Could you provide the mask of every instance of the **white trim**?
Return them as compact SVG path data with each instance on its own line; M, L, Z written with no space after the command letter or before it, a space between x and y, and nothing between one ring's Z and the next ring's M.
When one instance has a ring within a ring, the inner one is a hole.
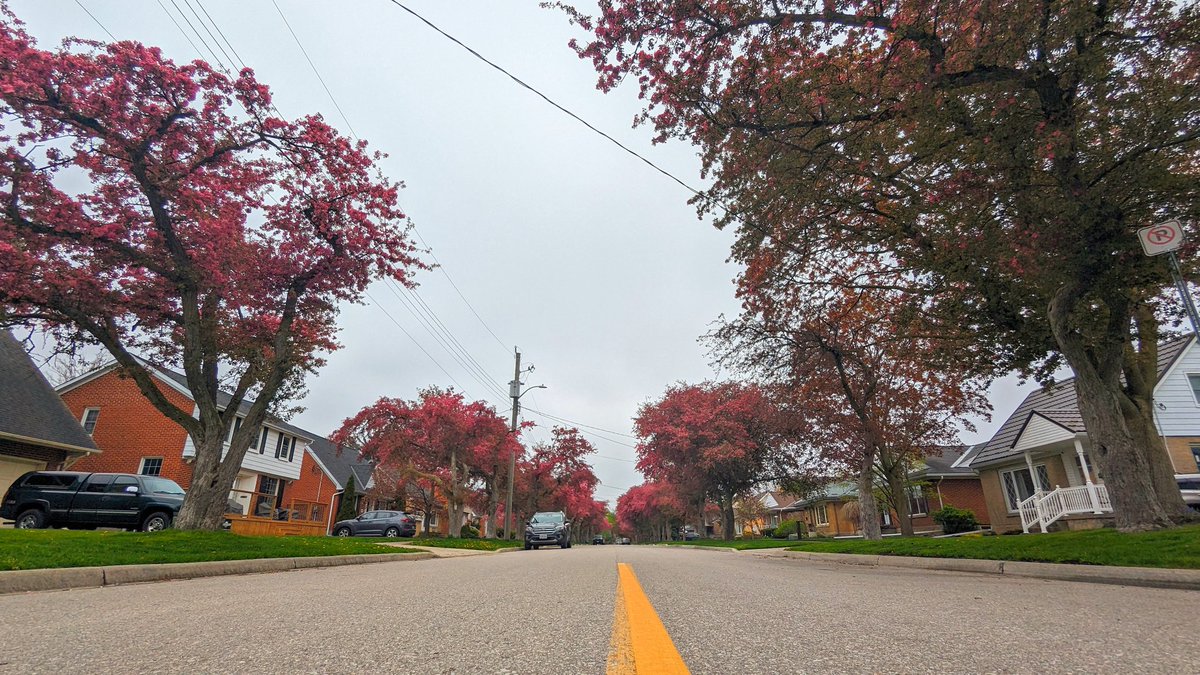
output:
M1185 379L1189 390L1192 395L1195 407L1200 407L1200 393L1197 392L1196 388L1192 383L1192 377L1200 378L1200 372L1193 372L1189 371L1184 373Z
M813 506L814 512L813 518L814 520L814 524L818 526L829 526L829 521L826 501Z
M58 385L54 388L60 395L68 391L110 372L117 366L117 362L113 360L107 363Z
M137 473L139 475L146 475L161 476L163 465L164 457L142 457L139 462L139 465ZM160 462L158 474L145 474L144 471L147 460L156 460Z
M101 410L101 406L92 406L84 409L80 423L80 424L83 429L89 436L93 436L99 417ZM87 421L89 413L95 412L95 420L92 425L92 429L90 431L87 427Z
M998 476L1001 484L1002 494L1008 513L1013 514L1019 513L1018 508L1008 508L1008 493L1004 478L1004 474L1025 471L1031 473L1031 481L1034 485L1035 492L1041 489L1050 490L1049 484L1043 488L1039 485L1037 470L1040 467L1046 469L1048 477L1048 469L1046 464L1044 462L1037 464L1031 464L1031 466L1017 466L1007 469L998 469ZM1022 499L1018 491L1017 498Z

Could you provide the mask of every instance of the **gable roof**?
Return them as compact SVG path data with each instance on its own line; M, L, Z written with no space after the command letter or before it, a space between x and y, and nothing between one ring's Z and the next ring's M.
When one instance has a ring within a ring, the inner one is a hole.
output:
M807 498L794 501L789 508L795 509L825 501L840 501L846 499L857 499L857 487L855 483L847 481L827 484Z
M315 437L308 447L336 484L338 488L344 490L351 474L355 477L356 490L360 492L369 488L374 467L369 463L359 461L357 453L348 449L339 454L335 445L327 439L314 434L309 434Z
M1072 376L1049 387L1042 387L1030 393L1005 421L990 440L986 442L970 464L975 467L1009 459L1020 454L1013 447L1033 414L1037 414L1075 433L1086 432L1079 409ZM1157 375L1160 382L1192 342L1192 336L1188 335L1159 344L1158 348Z
M98 453L99 449L30 358L20 343L7 331L0 331L0 427L0 436L22 442L76 452Z
M910 478L937 477L972 477L977 474L970 466L970 462L982 448L983 444L969 445L939 446L940 454L931 454L922 458L923 465L915 469L909 473Z

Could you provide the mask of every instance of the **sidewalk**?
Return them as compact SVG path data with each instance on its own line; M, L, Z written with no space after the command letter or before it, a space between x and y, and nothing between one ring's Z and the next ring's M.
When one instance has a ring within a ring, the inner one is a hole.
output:
M1191 590L1200 590L1200 570L1190 569L1128 567L956 558L912 557L865 554L822 553L773 549L740 550L724 549L767 558L788 558L807 562L976 573L1064 581Z

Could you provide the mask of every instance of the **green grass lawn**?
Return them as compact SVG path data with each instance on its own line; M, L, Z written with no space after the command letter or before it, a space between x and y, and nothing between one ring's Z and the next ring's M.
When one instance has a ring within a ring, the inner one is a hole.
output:
M519 541L515 541L492 539L423 537L404 539L387 539L387 541L407 542L415 545L435 547L493 551L505 548L519 547L523 544Z
M1042 534L994 536L977 536L937 539L917 537L885 539L881 541L837 540L790 542L793 546L789 550L813 552L871 554L925 557L941 557L1125 566L1200 569L1200 526L1187 526L1164 531L1140 533L1123 533L1110 529Z
M6 570L225 560L412 552L417 550L384 546L360 539L325 537L279 537L245 536L224 532L202 532L169 530L156 533L136 533L108 531L32 530L0 529L0 570Z
M768 539L760 539L738 540L729 541L712 539L700 539L702 540L664 542L669 545L703 546L725 548L732 548L738 550L743 550L787 547L796 545L796 540Z

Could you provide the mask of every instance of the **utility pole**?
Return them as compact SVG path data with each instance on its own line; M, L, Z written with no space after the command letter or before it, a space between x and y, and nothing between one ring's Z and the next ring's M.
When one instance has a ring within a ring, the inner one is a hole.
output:
M514 347L515 362L514 377L510 385L510 396L512 400L510 431L514 436L514 442L517 429L519 410L519 401L521 394L520 369L521 355L517 347ZM513 540L516 527L512 509L515 471L515 444L510 451L510 460L507 495L505 507L505 537Z

